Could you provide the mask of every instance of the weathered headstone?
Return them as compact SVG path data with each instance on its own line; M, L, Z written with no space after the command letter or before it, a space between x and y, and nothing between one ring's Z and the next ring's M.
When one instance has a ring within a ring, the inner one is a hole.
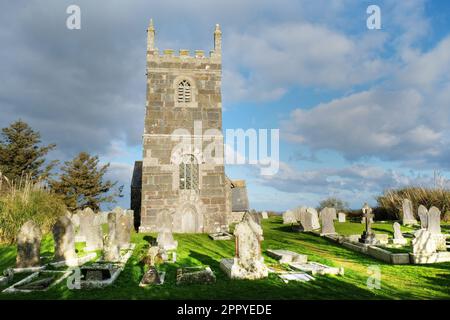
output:
M433 206L428 212L427 217L427 230L432 234L441 234L440 220L441 214L440 210L437 208Z
M157 237L157 243L159 248L166 250L176 250L178 245L178 242L174 240L172 233L172 232L166 229L160 232Z
M282 218L283 216L283 224L293 224L297 222L295 215L291 210L287 210L287 211L283 213Z
M267 211L262 211L262 219L268 219L268 215Z
M430 232L424 229L421 229L415 233L415 237L412 241L413 250L413 254L418 255L431 255L435 253L437 249L437 246Z
M426 207L422 205L420 205L418 209L418 215L420 219L421 224L421 228L423 229L427 229L428 225L428 211Z
M401 231L401 227L399 223L398 222L394 222L393 226L394 234L393 243L396 244L404 245L408 242L407 241L404 237Z
M336 234L334 224L334 219L336 212L337 211L333 208L329 208L325 207L327 208L322 209L320 213L322 227L321 231L321 235L334 234Z
M79 235L85 240L86 244L86 250L91 251L98 250L103 248L103 237L101 216L93 212L91 208L87 208L82 211L78 213L80 221L80 226Z
M306 209L305 218L305 223L307 227L308 231L320 229L320 224L318 214L316 210L316 209L310 207Z
M117 240L116 230L117 224L116 225L117 219L117 212L113 211L108 214L108 224L109 230L108 234L106 238L104 249L104 260L106 261L115 262L120 260L120 249L119 244Z
M414 216L412 202L408 199L404 199L402 203L402 221L403 225L417 224L417 221Z
M338 215L338 222L342 223L346 222L346 214L342 212L339 212Z
M131 240L131 233L132 229L133 217L131 213L126 210L119 208L115 208L114 210L116 213L116 239L120 249L128 248L130 244Z
M41 244L42 234L38 225L34 222L30 220L25 223L21 228L17 238L17 247L16 268L22 268L35 267L40 266L40 250Z
M365 219L365 230L359 240L360 243L369 244L376 244L377 242L375 234L372 230L371 227L373 216L372 209L366 202L362 208L362 212Z
M221 262L221 267L231 278L246 279L256 279L263 278L268 276L268 269L264 263L264 259L261 253L261 242L263 239L263 231L260 225L258 225L247 212L240 223L236 225L234 233L235 237L236 255L234 259L223 259Z
M446 237L445 235L441 233L441 228L440 224L441 220L441 213L439 209L433 206L428 212L427 217L427 225L428 223L427 229L432 235L432 237L436 243L437 249L439 251L447 251Z
M66 261L66 265L71 266L77 266L77 255L75 251L75 238L73 225L71 220L67 216L62 216L57 220L52 229L55 247L54 261Z

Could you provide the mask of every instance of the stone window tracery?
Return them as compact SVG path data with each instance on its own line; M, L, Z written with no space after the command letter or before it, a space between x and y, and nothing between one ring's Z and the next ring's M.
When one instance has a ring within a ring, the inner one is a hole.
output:
M198 163L196 159L193 155L187 154L189 155L184 155L179 165L180 185L180 189L185 190L198 190L199 180L199 176Z

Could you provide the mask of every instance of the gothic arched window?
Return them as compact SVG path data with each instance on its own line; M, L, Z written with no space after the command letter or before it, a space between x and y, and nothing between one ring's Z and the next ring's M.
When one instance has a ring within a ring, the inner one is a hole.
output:
M191 102L191 96L192 94L191 85L187 80L183 80L178 84L177 93L177 101L180 103L187 103Z
M180 176L180 189L198 190L199 173L197 159L192 155L188 154L183 156L182 160L179 166Z

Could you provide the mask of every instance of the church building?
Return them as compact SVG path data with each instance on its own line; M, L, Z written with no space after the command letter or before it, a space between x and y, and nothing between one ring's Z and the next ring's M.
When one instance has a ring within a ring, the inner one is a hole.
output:
M141 232L158 232L162 225L170 224L172 232L185 233L210 233L228 230L228 225L248 209L248 202L245 182L241 181L235 183L226 177L224 166L224 145L222 127L222 105L221 91L222 69L221 51L222 35L218 24L214 32L214 48L208 56L201 50L195 50L192 56L189 50L179 50L178 55L172 50L165 50L161 53L155 46L155 29L151 20L147 33L147 82L146 109L143 139L143 160L135 162L131 188L131 208L135 213L135 227Z

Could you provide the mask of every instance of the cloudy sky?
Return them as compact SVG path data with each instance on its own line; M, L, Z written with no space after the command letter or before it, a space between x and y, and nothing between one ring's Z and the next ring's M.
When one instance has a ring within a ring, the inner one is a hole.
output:
M220 23L223 34L223 85L224 129L280 129L280 170L276 176L262 176L258 167L247 165L227 165L227 174L232 178L247 179L251 207L258 209L284 210L299 205L316 205L323 197L338 196L349 202L352 208L360 208L365 201L375 205L374 197L386 188L415 184L432 185L435 170L447 178L450 166L450 3L446 1L372 1L342 0L290 1L240 0L214 1L208 0L174 1L114 0L30 1L2 1L0 13L0 128L21 117L40 132L45 143L57 143L57 150L50 155L53 159L68 160L82 150L99 155L102 162L111 162L110 177L124 183L126 195L119 204L129 206L128 193L133 163L142 157L141 144L145 107L145 81L146 31L150 18L154 19L157 35L157 48L212 50L214 24ZM366 26L367 6L375 3L381 8L382 30L369 30ZM73 3L81 8L81 30L66 29L67 7Z

